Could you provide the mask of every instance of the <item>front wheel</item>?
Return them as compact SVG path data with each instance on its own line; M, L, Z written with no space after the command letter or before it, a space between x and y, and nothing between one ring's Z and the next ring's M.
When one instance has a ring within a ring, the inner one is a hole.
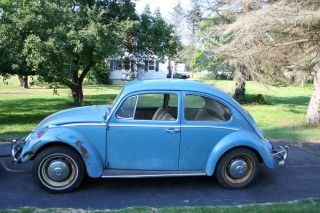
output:
M33 177L36 183L43 189L49 192L54 193L68 192L72 191L80 185L84 177L84 171L85 171L83 162L80 156L75 152L68 147L60 146L54 146L44 150L37 156L33 165Z
M240 148L229 151L225 154L220 160L217 166L216 172L216 176L221 185L227 188L235 189L242 188L249 186L255 179L259 171L259 161L256 154L252 151L248 149L244 148Z

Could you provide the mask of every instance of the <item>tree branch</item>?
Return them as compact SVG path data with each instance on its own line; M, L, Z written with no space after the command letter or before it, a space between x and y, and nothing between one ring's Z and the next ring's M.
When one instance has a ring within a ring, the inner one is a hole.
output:
M94 59L93 61L92 59L90 62L85 68L81 74L79 78L79 82L81 82L82 83L85 77L95 63Z
M272 46L274 47L285 46L289 45L302 43L309 42L315 42L320 41L320 40L305 39L300 39L302 40L298 40L284 43L273 45Z

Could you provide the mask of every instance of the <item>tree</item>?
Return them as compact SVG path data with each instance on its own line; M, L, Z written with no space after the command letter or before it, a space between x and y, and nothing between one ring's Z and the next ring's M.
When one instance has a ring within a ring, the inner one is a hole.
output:
M231 24L237 21L238 18L243 16L252 11L260 9L262 5L262 0L245 0L241 1L233 0L223 0L219 1L211 0L197 0L199 7L205 12L203 13L209 14L201 24L200 29L199 37L206 51L213 50L218 46L228 41L229 38L220 31L221 27L226 27ZM234 96L237 100L241 102L245 99L245 84L246 80L253 78L246 72L247 66L240 61L236 61L239 63L233 63L233 61L221 59L229 59L228 54L217 55L218 51L214 51L214 53L220 62L227 63L228 70L233 72L234 81L236 82L235 87ZM263 2L267 3L266 1Z
M202 22L203 14L200 7L200 5L196 2L198 1L193 0L192 2L192 6L191 10L187 12L186 19L188 24L188 28L190 32L189 39L191 46L195 48L196 46L196 35L198 31L201 20Z
M180 39L184 39L186 36L186 12L182 6L181 5L181 1L178 1L177 5L173 7L172 11L169 15L169 20L170 22L173 27L175 35L179 37Z
M9 59L6 63L0 62L6 66L0 70L8 71L22 75L23 71L37 73L40 79L47 82L63 84L71 89L74 104L79 105L83 99L82 83L89 71L97 64L104 63L106 57L116 54L120 51L126 36L126 31L130 26L130 21L123 21L121 15L126 16L125 12L134 10L134 4L130 1L126 0L98 1L85 0L79 1L68 0L38 1L12 1L2 0L0 8L2 9L1 20L5 25L1 25L1 35L3 35L1 42L1 49L5 49L2 53L8 53ZM10 29L21 29L22 34L17 33L15 37L11 35ZM10 37L8 42L3 41ZM15 45L18 40L19 45Z
M226 42L222 45L213 51L227 57L230 62L236 65L241 72L238 73L243 76L249 76L255 80L262 82L275 79L281 79L282 70L289 66L294 65L305 71L312 69L314 72L314 89L310 101L307 114L307 123L311 125L320 125L320 67L319 63L320 45L320 10L320 2L316 0L279 0L270 6L259 10L250 12L240 17L233 23L225 27L223 33L226 37Z
M177 53L181 46L179 37L175 35L174 31L173 26L168 24L162 17L159 9L156 10L154 14L152 14L148 5L147 5L140 17L138 21L136 21L133 27L128 34L127 45L125 49L127 56L131 62L131 65L135 65L140 62L146 60L150 59L154 59L162 61L166 58L170 59L174 57ZM132 67L131 71L135 71Z
M26 55L22 51L24 44L25 40L30 34L35 33L41 33L41 28L44 24L45 20L39 16L35 16L33 12L32 13L32 8L36 7L35 3L32 3L32 7L25 7L25 3L17 1L1 0L0 3L0 75L8 77L14 74L18 74L21 85L24 88L28 88L28 75L35 75L35 71L27 64L26 59ZM33 22L36 17L37 19L37 23Z
M103 1L83 0L55 0L47 2L34 0L28 1L18 1L0 0L0 11L0 74L5 75L11 74L28 75L39 75L39 80L57 85L61 84L70 87L74 104L79 105L83 99L82 83L89 72L95 67L106 63L106 59L114 57L131 59L131 69L140 58L156 57L160 60L175 55L180 45L180 41L174 34L172 26L167 24L161 16L159 11L153 15L148 11L140 16L136 14L134 1L128 0L107 0Z

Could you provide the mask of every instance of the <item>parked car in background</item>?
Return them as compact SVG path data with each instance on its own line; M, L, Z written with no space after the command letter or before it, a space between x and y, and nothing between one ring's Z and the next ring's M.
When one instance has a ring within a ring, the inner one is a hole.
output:
M172 75L172 78L179 79L186 79L190 78L190 73L188 72L174 72ZM167 76L167 78L171 78L171 77L168 73Z
M86 173L90 178L130 178L153 177L200 176L216 176L218 180L224 187L236 189L249 186L256 178L261 164L265 164L268 168L272 169L284 164L287 157L287 149L282 147L275 149L267 140L253 119L231 96L216 88L199 82L180 80L151 80L130 82L126 85L111 105L90 106L68 109L51 115L40 122L34 131L21 141L13 145L12 152L14 161L18 163L34 160L33 169L33 176L36 183L42 188L50 192L67 192L79 187Z

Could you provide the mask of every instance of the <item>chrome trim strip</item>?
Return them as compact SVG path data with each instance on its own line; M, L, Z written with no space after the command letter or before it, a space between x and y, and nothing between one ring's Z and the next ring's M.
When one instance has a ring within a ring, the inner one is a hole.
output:
M238 128L226 127L222 126L208 125L181 125L181 128L209 128L224 129L232 130L236 131L240 129Z
M157 177L175 177L192 176L205 176L208 174L204 173L186 173L184 174L159 174L141 175L104 175L100 177L103 178L140 178Z
M132 119L135 119L136 110L137 108L137 104L139 99L139 95L138 94L135 102L135 104L134 111Z
M122 124L112 123L114 124L110 124L107 126L114 127L112 126L117 127L142 127L157 128L161 127L162 128L180 128L180 126L178 125L169 125L165 124L161 125L151 124L152 125L148 124Z
M76 126L106 126L106 124L104 123L71 123L69 124L63 124L60 126L67 126L65 127Z
M232 130L236 131L240 129L238 128L226 127L218 126L214 126L204 125L206 126L198 125L181 125L183 126L175 125L167 125L167 123L162 125L152 124L131 124L125 123L127 124L119 123L115 123L107 125L111 127L113 126L116 127L144 127L157 128L161 127L168 128L208 128L225 129Z

